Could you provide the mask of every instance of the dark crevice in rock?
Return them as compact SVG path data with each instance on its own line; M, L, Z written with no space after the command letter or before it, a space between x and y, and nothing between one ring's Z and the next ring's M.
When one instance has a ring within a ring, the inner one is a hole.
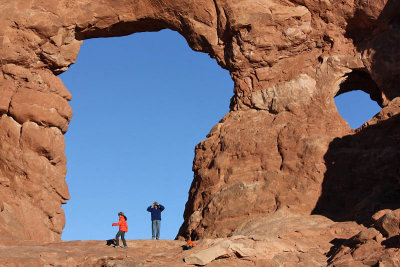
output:
M281 149L281 145L279 140L280 138L280 133L279 135L278 133L276 142L277 144L277 150L279 154L281 159L280 170L284 169L283 168L284 157Z
M14 95L10 98L10 99L8 107L7 112L6 111L7 116L12 117L10 113L10 112L12 105L12 99Z
M221 19L221 15L220 10L218 5L217 0L213 0L214 6L215 6L215 10L217 15L217 32L218 40L222 40L220 38L220 36L224 35L220 32L222 32L221 25L222 27L221 22L222 24Z
M19 139L18 143L20 148L21 148L21 143L23 128L23 124L21 124L20 129L19 135Z

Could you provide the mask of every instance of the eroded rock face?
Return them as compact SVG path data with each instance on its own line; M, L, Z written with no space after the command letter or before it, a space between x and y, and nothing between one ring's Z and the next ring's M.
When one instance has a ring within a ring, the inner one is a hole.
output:
M0 85L0 234L5 236L42 241L59 240L64 223L64 214L60 206L69 196L65 181L66 165L63 136L73 115L69 103L71 95L56 75L66 70L75 62L82 40L97 37L119 36L145 31L155 31L166 28L177 31L183 35L193 49L207 53L230 72L235 84L230 112L211 131L207 139L197 145L193 168L195 173L184 215L185 220L178 235L190 235L194 238L228 236L248 222L284 208L300 215L310 214L313 210L331 216L340 205L330 203L330 197L341 188L335 181L338 176L346 177L349 172L331 171L334 156L342 150L342 144L332 146L332 140L348 135L362 143L365 139L356 137L371 132L383 138L390 133L392 137L379 143L380 154L374 157L376 150L373 146L353 144L355 153L362 149L359 160L367 159L378 166L387 161L391 176L381 175L377 183L399 186L399 157L391 148L398 140L394 132L399 130L399 124L386 121L397 120L400 107L392 101L400 95L398 80L400 73L399 1L367 1L249 0L188 0L150 1L104 0L96 2L85 0L35 1L4 1L0 2L2 13L0 24L1 68ZM390 108L390 116L377 117L375 126L367 125L354 133L338 114L333 99L336 95L356 88L364 90L382 106ZM340 213L345 218L364 209L373 212L379 209L372 201L365 203L347 203ZM362 169L357 169L351 176L356 181L362 178ZM398 198L385 203L391 207L400 205ZM368 168L371 175L387 169ZM372 192L380 200L385 191ZM364 88L357 88L358 82L369 85ZM363 214L350 219L363 219ZM324 186L333 183L333 189ZM351 196L345 201L355 201ZM385 148L393 152L385 154ZM375 183L369 180L365 186Z
M399 233L400 227L400 209L392 211L387 209L378 212L371 217L374 222L374 226L363 230L356 235L348 239L343 239L331 248L329 262L329 266L398 266L400 263L400 237Z

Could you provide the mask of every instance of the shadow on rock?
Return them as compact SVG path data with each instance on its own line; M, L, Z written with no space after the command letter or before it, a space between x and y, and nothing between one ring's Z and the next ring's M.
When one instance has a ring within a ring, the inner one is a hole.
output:
M360 223L369 225L371 221L371 216L377 211L384 209L395 209L400 208L400 113L390 118L371 126L360 129L354 134L333 140L324 158L326 163L327 169L322 187L321 195L312 214L320 214L326 216L335 221L345 221L354 220Z
M400 235L396 235L398 236L394 236L383 241L382 244L383 245L387 248L400 248Z
M375 2L357 6L354 17L347 19L346 37L352 39L358 51L362 53L365 69L355 70L341 86L343 91L358 90L363 90L367 93L384 108L380 113L371 120L374 123L368 123L354 133L332 141L324 158L327 168L322 186L322 193L312 214L324 215L336 221L354 220L365 225L371 225L371 216L377 211L385 209L394 210L400 208L400 101L396 97L400 96L400 87L398 81L400 77L400 54L399 50L400 38L400 1L390 0L385 2Z
M114 239L108 239L110 240L106 240L106 245L109 246L115 246L116 244L116 240Z
M388 0L386 3L373 1L371 3L359 5L356 9L355 15L347 20L346 37L352 39L358 51L362 53L363 57L363 61L368 71L371 75L373 79L378 85L381 92L380 98L376 93L372 91L371 98L375 100L382 106L400 95L400 85L399 81L400 77L400 1L396 0ZM368 87L359 87L358 90L363 90L369 93ZM380 5L384 5L379 14Z

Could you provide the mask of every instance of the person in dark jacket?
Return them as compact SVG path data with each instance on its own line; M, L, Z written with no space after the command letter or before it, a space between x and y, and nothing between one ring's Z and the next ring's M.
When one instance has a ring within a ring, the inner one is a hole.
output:
M154 241L155 237L158 241L159 239L160 231L161 217L161 213L165 208L165 207L157 202L154 202L154 203L146 209L148 210L146 211L151 212L152 230L152 238Z
M119 222L117 223L113 223L112 226L119 226L119 230L116 235L115 240L116 238L116 245L113 247L117 248L120 247L119 244L119 237L120 235L125 249L127 246L125 239L125 233L128 231L127 218L122 211L118 213L119 218Z

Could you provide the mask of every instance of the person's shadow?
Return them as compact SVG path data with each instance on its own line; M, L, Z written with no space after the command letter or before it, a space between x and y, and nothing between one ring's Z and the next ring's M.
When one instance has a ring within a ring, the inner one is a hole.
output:
M115 246L116 244L116 240L114 239L108 239L110 240L106 240L106 245L109 246Z

